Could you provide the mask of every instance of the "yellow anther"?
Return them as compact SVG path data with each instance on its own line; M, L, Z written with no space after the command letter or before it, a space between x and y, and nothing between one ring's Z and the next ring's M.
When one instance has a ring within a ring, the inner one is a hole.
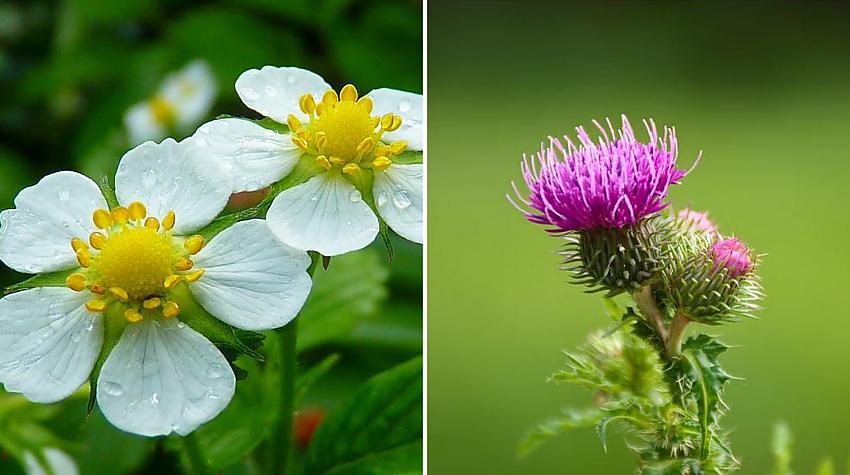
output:
M135 309L127 309L124 313L125 319L131 323L136 323L142 321L143 317L141 313Z
M305 114L312 115L316 108L316 104L314 99L311 94L303 94L299 99L299 104L300 108Z
M387 113L382 116L380 122L382 131L383 130L387 130L392 126L393 120L393 114L391 113Z
M344 165L347 161L344 159L339 157L331 156L329 160L332 164L340 165Z
M149 229L156 231L158 231L160 227L160 224L158 219L154 217L148 217L145 221L144 226Z
M162 221L162 228L167 231L172 230L175 224L176 220L176 216L173 210L168 212Z
M106 308L107 305L105 300L99 299L88 301L85 305L88 310L94 312L103 312Z
M325 169L329 170L332 166L328 159L324 155L320 155L316 157L316 162Z
M287 123L290 131L295 132L301 129L302 125L301 121L293 114L289 114L287 118Z
M406 141L395 141L397 142L392 142L390 145L390 149L392 153L392 154L397 155L401 153L406 149L408 145Z
M329 106L326 104L322 102L321 102L316 105L315 112L317 116L321 116Z
M88 244L84 241L78 238L73 238L71 242L72 249L76 252L84 251L88 251Z
M108 210L101 209L97 209L93 214L93 222L97 228L102 229L109 229L112 225L112 220L111 215Z
M375 169L382 171L386 170L393 163L390 159L385 156L380 156L375 158L371 165Z
M316 146L319 151L323 151L324 150L327 143L327 137L325 132L320 131L316 135Z
M181 257L175 263L175 269L179 271L187 271L191 269L194 265L193 261L187 258Z
M144 219L147 215L147 211L145 207L142 203L138 202L134 202L129 205L129 216L132 221L140 221Z
M363 97L362 97L357 101L359 105L365 109L368 113L371 113L373 109L373 102L371 98L365 96Z
M392 122L390 126L391 127L385 128L385 131L390 132L397 130L402 124L402 119L401 117L397 115L393 115Z
M357 176L359 175L361 170L359 166L355 163L349 163L342 167L342 172L353 176Z
M340 100L345 101L352 102L356 102L358 98L358 93L354 85L350 84L346 84L341 90L339 96Z
M90 267L92 263L92 259L88 251L83 249L76 252L77 261L82 267L86 268Z
M106 292L106 287L99 283L95 283L91 285L90 290L92 293L100 295L104 295Z
M169 318L177 317L180 313L180 307L176 302L170 301L164 304L162 312L164 317Z
M153 297L143 301L143 306L145 309L152 310L158 308L161 304L161 299L158 297Z
M190 283L193 283L197 281L204 275L205 271L205 269L200 269L196 271L189 274L185 277L186 281Z
M332 88L323 94L322 99L322 103L326 105L326 107L335 105L339 101L339 97L337 93Z
M128 222L130 217L130 213L128 209L124 207L118 207L113 209L111 215L112 221L120 225L124 224Z
M308 142L303 138L302 137L293 135L292 138L293 143L298 147L303 150L307 150L308 148Z
M164 282L164 286L167 290L172 288L178 283L182 280L182 276L178 275L171 275L166 278Z
M203 237L198 235L194 235L187 239L184 243L184 248L192 255L196 254L202 250L205 244L205 241Z
M89 237L89 241L91 245L94 249L101 250L108 239L105 235L99 232L93 232Z
M84 274L78 273L73 273L66 278L66 285L73 290L78 292L84 290L86 287L86 278Z
M372 137L367 137L360 142L355 150L360 154L371 151L376 143Z
M122 302L126 302L129 298L128 292L119 287L109 287L109 292L119 300Z

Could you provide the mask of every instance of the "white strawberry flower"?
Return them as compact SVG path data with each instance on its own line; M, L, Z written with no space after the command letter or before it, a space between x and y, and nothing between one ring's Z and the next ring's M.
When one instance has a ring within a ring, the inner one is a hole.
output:
M132 145L137 145L149 140L158 141L167 137L173 132L184 134L191 132L209 113L215 100L218 88L212 70L207 62L199 59L191 62L181 69L167 76L163 81L157 92L151 98L130 107L123 118Z
M423 199L423 164L410 163L401 156L405 150L420 151L424 148L422 95L390 89L377 89L360 98L353 85L345 85L338 94L317 74L300 68L267 66L244 72L236 81L236 92L248 107L281 124L288 124L289 132L280 133L247 120L235 118L218 119L201 126L194 136L209 146L211 155L223 162L234 175L234 192L251 191L267 187L286 177L305 156L312 164L307 179L277 195L266 216L273 233L283 242L298 249L317 251L329 257L363 248L372 242L379 231L378 214L388 226L405 239L422 243Z
M18 194L14 209L0 212L0 260L16 271L33 274L66 271L65 286L38 287L10 294L0 299L0 380L8 391L22 394L33 402L51 403L69 396L88 380L103 350L108 352L97 379L97 402L105 417L119 429L142 435L187 434L225 409L234 394L235 376L226 358L207 338L182 321L205 312L238 329L265 330L283 326L296 316L310 291L309 255L276 241L263 220L242 221L220 232L208 242L193 233L211 222L223 209L232 191L232 179L217 162L209 162L192 138L179 143L170 138L158 144L149 141L127 152L121 159L115 181L118 208L110 209L99 187L86 176L66 171L51 174ZM104 342L116 343L113 348L104 348Z
M73 459L66 453L56 448L49 447L42 450L44 463L46 463L46 468L37 457L30 452L25 452L24 457L25 470L27 475L78 475L79 471L77 466Z

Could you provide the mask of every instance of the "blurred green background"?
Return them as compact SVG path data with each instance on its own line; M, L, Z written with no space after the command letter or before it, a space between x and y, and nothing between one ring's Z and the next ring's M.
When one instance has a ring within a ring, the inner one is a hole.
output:
M240 103L232 85L242 71L267 65L295 65L318 72L335 88L353 82L363 94L376 87L389 87L418 93L422 91L422 0L221 0L204 2L181 0L33 0L0 3L0 209L10 208L17 192L50 172L65 169L81 171L96 179L104 175L111 179L121 156L128 148L122 117L129 107L154 95L164 77L195 59L204 59L211 67L220 90L208 118L221 114L259 117ZM308 313L299 326L301 369L309 369L329 355L339 355L338 364L306 394L304 407L329 413L370 376L422 353L422 247L395 238L395 260L389 264L382 242L363 252L333 260L329 272L319 273ZM83 474L154 473L180 473L175 441L152 440L122 434L108 425L97 412L89 421L85 417L85 393L54 406L19 405L19 400L0 391L0 474L20 473L21 469L3 448L14 436L45 437L44 428L57 435L61 448L73 456ZM246 437L255 437L263 428L256 418L263 418L256 401L257 384L249 379L241 385L231 408L199 432L201 443L217 469L226 465L228 474L255 473L255 461L238 459ZM0 265L0 285L5 286L25 278Z
M734 233L767 255L761 270L767 295L760 320L701 330L723 335L726 342L738 346L723 359L730 372L747 380L730 384L726 398L732 413L724 420L746 475L770 473L770 429L777 420L786 419L795 434L795 473L809 474L823 457L834 456L839 474L845 472L850 451L847 363L850 358L850 316L845 301L850 253L847 249L850 164L850 7L839 2L463 2L431 1L428 20L429 164L429 469L436 474L526 474L531 473L632 474L635 463L619 439L609 435L609 455L605 455L593 430L578 431L553 441L520 462L515 455L516 444L525 431L565 406L590 405L592 395L578 388L545 384L545 379L563 365L562 349L574 348L593 329L609 324L598 297L581 293L558 268L558 241L525 220L504 198L512 180L521 180L518 162L524 153L535 152L547 135L573 134L573 126L626 113L636 125L643 116L678 128L681 164L687 168L702 149L703 161L671 194L674 204L708 210L725 233Z

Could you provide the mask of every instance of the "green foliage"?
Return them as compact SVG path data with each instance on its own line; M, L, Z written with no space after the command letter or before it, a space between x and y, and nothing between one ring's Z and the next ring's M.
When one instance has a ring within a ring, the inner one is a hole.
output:
M321 426L315 435L308 452L304 471L304 475L332 474L336 475L351 474L410 473L421 472L422 452L423 397L422 378L422 358L417 358L374 377L358 390L351 399L335 410Z
M783 421L774 426L773 438L771 447L773 456L775 461L775 467L772 475L792 475L791 466L792 457L793 437L789 428Z

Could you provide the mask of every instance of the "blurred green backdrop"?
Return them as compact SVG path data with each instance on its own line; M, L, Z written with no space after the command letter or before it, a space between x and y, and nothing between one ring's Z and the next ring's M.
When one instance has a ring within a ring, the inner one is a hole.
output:
M0 3L0 209L10 208L17 192L50 172L65 169L81 171L96 179L104 175L111 179L120 158L128 149L122 119L127 108L154 95L166 75L199 58L209 63L218 84L218 95L208 118L221 114L259 117L240 103L233 86L241 71L266 65L296 65L317 72L336 88L353 82L363 94L376 87L389 87L418 93L422 91L422 0L33 0ZM340 355L339 364L306 395L305 407L329 412L370 376L422 353L422 247L394 238L395 260L389 264L381 241L373 249L334 260L326 278L319 275L312 300L316 319L299 326L300 364L307 369L330 354ZM74 457L83 474L180 473L175 444L126 435L109 426L96 411L90 420L85 419L85 393L53 406L29 405L11 415L1 409L18 402L0 390L0 474L19 474L22 470L2 447L14 431L39 436L43 426L66 441L62 448ZM240 430L256 433L261 427L238 427L232 421L233 412L246 425L239 411L257 412L255 401L236 403L233 411L200 430L205 450L212 445L239 447ZM0 265L0 287L25 278ZM255 473L250 460L229 467L227 474ZM335 292L333 285L345 287L349 292Z
M591 404L591 395L578 388L546 385L545 378L563 365L561 350L575 347L591 329L608 325L599 299L567 284L567 275L557 270L559 242L525 220L505 199L511 180L521 179L518 163L523 153L533 153L546 136L572 133L572 127L627 112L635 125L645 116L678 128L681 164L688 166L702 149L704 160L672 195L674 203L708 210L724 232L736 234L767 255L762 270L767 297L760 320L701 330L724 334L725 342L738 346L723 359L731 372L747 379L730 385L726 400L733 410L725 422L747 475L770 472L770 429L777 420L787 420L795 434L796 473L809 474L820 459L831 455L843 474L850 451L847 365L850 355L846 284L850 157L847 132L850 118L850 7L839 2L599 2L595 3L431 1L429 5L428 83L429 91L429 469L436 474L632 473L635 464L620 440L609 436L609 455L605 455L593 430L579 431L555 440L520 462L515 455L516 443L528 428L565 406Z

